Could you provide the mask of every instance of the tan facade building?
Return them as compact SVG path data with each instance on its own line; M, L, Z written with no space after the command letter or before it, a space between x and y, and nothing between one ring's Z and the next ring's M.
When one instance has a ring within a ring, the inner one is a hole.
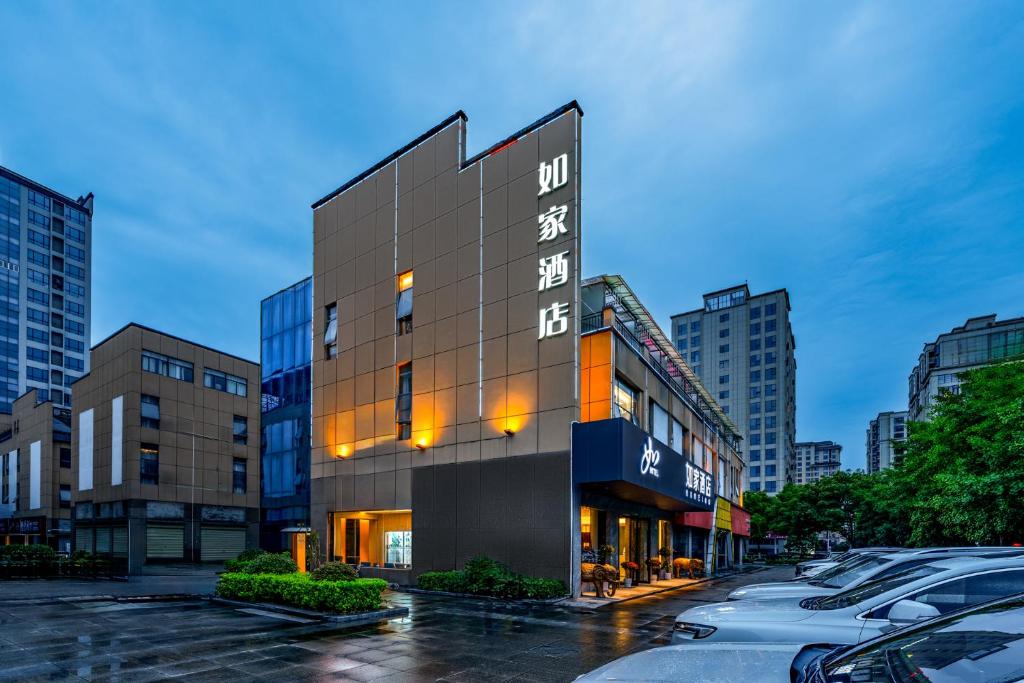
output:
M37 402L38 390L32 389L14 401L12 414L4 417L6 421L0 436L0 543L45 543L60 552L69 552L71 544L71 410L54 405L51 401Z
M127 559L133 573L147 562L176 561L218 561L231 558L258 543L259 366L255 363L132 323L92 348L92 371L75 384L72 455L75 548Z
M582 112L574 101L472 158L465 159L467 117L459 112L314 204L313 413L311 520L328 558L363 565L363 572L410 584L424 570L456 568L481 553L528 574L558 578L577 588L584 521L592 508L580 503L584 482L576 479L575 461L590 456L573 448L574 423L601 416L617 425L626 422L607 403L605 415L585 397L592 380L584 372L580 259L580 161ZM682 453L665 485L679 488L662 500L667 519L687 510L711 512L718 490L707 490L703 504L685 502ZM657 554L657 524L637 531L629 559ZM729 422L706 405L705 418L721 435ZM737 440L731 431L727 471L742 464L734 457ZM635 367L634 381L646 380Z

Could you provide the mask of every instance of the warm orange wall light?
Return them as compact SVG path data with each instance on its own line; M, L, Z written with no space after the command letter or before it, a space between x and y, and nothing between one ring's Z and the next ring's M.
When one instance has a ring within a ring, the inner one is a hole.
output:
M336 451L335 453L336 457L347 458L352 455L352 450L349 444L341 444L336 447Z
M398 285L399 291L404 291L412 287L413 283L413 274L412 270L407 272L399 275L398 278Z

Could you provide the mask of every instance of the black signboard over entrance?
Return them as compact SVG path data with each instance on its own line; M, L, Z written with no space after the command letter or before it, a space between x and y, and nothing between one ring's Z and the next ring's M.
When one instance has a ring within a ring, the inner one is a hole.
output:
M46 526L46 517L37 517L15 518L0 519L0 535L44 535Z
M671 511L709 511L713 508L715 487L713 476L641 429L621 417L605 420L574 424L572 434L572 455L574 484L600 488L621 498Z

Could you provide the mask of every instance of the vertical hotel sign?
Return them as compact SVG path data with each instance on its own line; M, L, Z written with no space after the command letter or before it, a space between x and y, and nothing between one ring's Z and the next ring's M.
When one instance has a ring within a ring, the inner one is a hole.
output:
M540 308L539 313L538 340L563 335L568 331L568 325L571 293L566 286L569 281L569 251L562 251L546 256L540 255L538 267L538 293L552 291L557 297L550 305ZM568 154L564 153L549 161L541 160L539 167L539 199L566 185L568 181ZM543 246L569 233L564 223L568 212L568 205L562 204L543 209L538 216L538 244Z

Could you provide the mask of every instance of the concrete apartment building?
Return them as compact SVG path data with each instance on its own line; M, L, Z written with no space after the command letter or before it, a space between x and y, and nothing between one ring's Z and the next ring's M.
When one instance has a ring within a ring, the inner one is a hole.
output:
M834 474L840 471L842 446L831 441L819 441L815 442L799 442L795 444L796 453L795 460L795 483L799 484L810 483Z
M72 458L75 549L105 554L127 561L130 573L137 573L145 563L167 561L203 561L231 559L245 548L257 546L259 521L258 500L259 366L254 363L132 322L92 348L93 370L76 383L72 420Z
M71 406L71 384L89 369L88 347L91 329L91 263L93 194L74 199L0 166L0 413L11 413L16 398L35 388L40 401L52 401L57 408Z
M687 514L704 513L693 529L714 528L726 561L735 555L734 536L749 535L738 500L743 471L737 432L618 277L582 282L580 276L580 144L582 112L574 101L472 158L466 159L466 116L460 111L314 204L312 527L320 532L326 557L362 565L362 572L410 585L422 571L455 568L483 553L527 574L563 579L578 592L580 559L604 542L616 545L619 561L647 559L665 542L679 553L695 552L696 534L686 532ZM623 332L640 321L645 329L630 342ZM650 415L659 438L648 433Z
M38 401L38 390L32 389L14 401L13 412L0 434L0 504L6 511L0 522L0 544L45 544L60 552L69 552L71 545L71 413L69 409L54 405L51 401Z
M866 432L866 466L865 471L869 473L876 472L889 468L899 459L896 449L900 443L906 439L907 433L906 428L908 411L888 411L880 413L870 422Z
M749 490L777 493L789 482L795 482L796 345L789 317L791 309L788 293L784 288L752 296L746 284L703 294L704 307L672 316L672 331L677 349L740 431L749 465Z
M260 509L261 516L260 547L271 552L290 549L293 535L307 530L310 523L310 470L311 422L312 278L308 277L261 301L261 344Z
M964 324L938 336L934 342L926 343L916 366L910 374L908 381L908 419L912 421L927 421L935 398L942 391L959 392L959 374L965 371L1024 354L1024 316L998 322L996 314L969 318Z

